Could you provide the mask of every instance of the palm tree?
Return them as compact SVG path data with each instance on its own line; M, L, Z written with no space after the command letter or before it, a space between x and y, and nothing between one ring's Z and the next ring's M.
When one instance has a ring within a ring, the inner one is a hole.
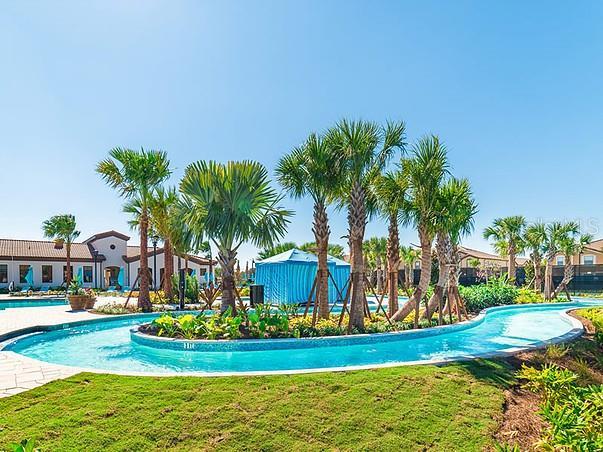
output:
M213 161L199 161L188 166L180 185L180 190L186 203L191 208L181 217L198 241L204 236L215 245L218 251L217 259L222 271L222 313L230 307L235 312L235 268L237 252L243 243L250 241L257 247L269 247L285 235L291 212L278 206L282 198L270 185L266 168L259 163L251 161L229 162L224 164Z
M400 254L399 231L398 227L400 211L404 208L406 192L408 188L408 181L402 171L391 171L377 178L374 188L376 197L382 216L386 217L388 221L388 229L387 248L386 252L387 258L388 275L387 279L388 293L388 313L391 317L398 309L398 277L400 262Z
M336 244L329 243L327 246L327 251L329 256L339 259L344 259L345 255L345 251L343 246ZM317 254L317 248L315 242L308 242L299 246L298 248L303 251L312 253Z
M561 252L562 248L566 243L569 236L574 236L579 234L579 225L575 222L568 222L564 223L558 222L553 222L546 225L545 229L546 233L543 248L543 252L545 260L545 269L544 296L545 300L549 301L553 299L553 288L552 269L555 256Z
M415 327L418 327L419 308L421 300L428 288L431 279L432 257L432 244L436 231L436 224L438 212L438 198L442 184L449 172L446 147L440 142L438 137L433 135L422 138L413 148L412 158L402 160L402 169L408 179L409 185L409 193L408 200L402 213L403 223L412 225L417 228L421 249L421 269L419 285L410 298L393 316L392 320L402 320L415 308Z
M410 290L413 284L413 267L415 262L421 258L420 250L419 250L411 246L400 245L400 258L404 265L405 279L404 285L407 292L410 297Z
M483 233L485 239L494 241L494 247L499 254L508 257L508 277L510 282L515 282L516 274L516 256L524 250L525 245L523 239L526 222L524 216L511 216L507 217L495 219L492 225L486 228Z
M429 301L425 315L429 318L437 307L439 311L440 325L442 320L442 310L440 309L445 289L448 285L448 306L449 310L456 304L457 312L460 316L459 306L461 302L457 287L458 273L458 246L462 237L470 234L473 229L474 217L477 212L477 207L468 180L451 178L442 185L438 197L438 203L436 219L436 251L439 269L438 279L432 296Z
M534 290L539 293L541 292L542 288L542 271L541 273L543 254L543 249L547 234L546 227L543 223L536 223L527 226L525 230L523 241L524 241L526 250L529 252L530 258L534 271Z
M370 268L375 269L376 290L379 294L383 293L384 281L383 263L384 259L387 255L387 237L371 237L369 240L364 242L363 247L363 251L368 258L367 260L370 264Z
M258 254L259 259L265 259L299 247L297 245L295 242L283 242L270 247L265 248L261 250Z
M140 236L140 276L138 306L145 312L150 312L152 308L149 291L148 246L148 237L150 206L154 191L170 176L169 161L166 152L142 149L138 151L124 148L114 148L109 153L109 157L98 164L96 169L108 185L118 191L120 195L126 199L128 203L137 202L140 208L136 221L139 226Z
M571 299L567 290L567 286L573 278L574 274L574 268L572 258L575 255L581 255L587 247L589 243L593 241L593 236L590 234L582 234L576 233L572 230L567 233L560 241L560 250L564 256L564 277L552 294L551 298L555 299L559 293L565 290L569 299Z
M162 287L168 300L173 300L173 291L172 276L174 272L174 267L173 263L175 234L181 223L176 209L179 201L178 194L174 188L165 188L160 186L153 191L148 205L149 219L149 226L151 231L163 240L164 266L164 277L162 282ZM135 198L128 201L124 207L124 211L132 216L129 223L132 228L139 230L139 221L141 217L142 209L139 198Z
M80 236L80 231L76 230L76 220L74 215L68 214L56 215L43 222L42 228L43 230L44 236L58 243L64 244L66 251L66 271L65 280L67 287L71 282L72 275L71 272L71 244Z
M318 262L317 269L317 291L318 317L325 319L329 318L328 289L329 274L327 264L330 229L328 222L327 207L334 199L337 188L340 182L339 161L337 154L331 149L321 137L315 134L311 134L302 146L296 148L289 154L281 158L276 169L276 173L278 181L292 197L297 198L308 196L313 200L313 231L315 239Z
M403 122L389 123L383 128L372 122L343 120L328 132L326 139L329 147L340 156L342 167L339 195L340 207L348 207L348 238L351 256L351 292L350 315L348 328L364 329L365 298L363 243L366 225L369 218L375 211L375 201L370 188L385 166L396 149L403 151L405 144L405 126Z

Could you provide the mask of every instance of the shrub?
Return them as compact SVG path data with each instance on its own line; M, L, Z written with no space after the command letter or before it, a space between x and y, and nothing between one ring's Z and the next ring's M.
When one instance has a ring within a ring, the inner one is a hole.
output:
M565 450L588 451L603 450L603 385L593 385L586 387L581 387L576 384L577 375L569 370L562 369L552 364L545 366L540 370L524 365L518 374L520 378L527 380L526 386L534 392L542 393L544 397L540 413L549 425L539 445L542 450Z
M140 310L134 305L125 306L121 304L113 303L108 304L102 305L95 307L94 311L98 313L106 314L111 315L116 315L134 313Z
M592 308L588 309L582 309L577 311L577 314L591 321L595 329L595 339L600 346L603 346L603 308Z
M534 291L528 288L518 288L518 295L514 302L517 304L542 303L544 303L544 298L541 294Z
M489 283L466 287L462 286L459 288L461 295L465 301L466 307L468 311L476 313L486 308L494 306L514 304L520 293L520 289L507 283L506 278L492 278Z

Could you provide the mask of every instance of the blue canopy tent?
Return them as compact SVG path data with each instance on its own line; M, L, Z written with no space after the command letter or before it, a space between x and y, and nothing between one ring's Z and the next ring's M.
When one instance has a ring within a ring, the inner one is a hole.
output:
M307 302L317 273L317 256L297 249L293 249L258 262L256 263L255 284L264 285L265 299L271 303L300 303ZM330 272L333 277L342 296L344 296L350 273L350 264L344 261L329 256L327 264ZM329 302L334 303L339 299L337 289L329 278Z

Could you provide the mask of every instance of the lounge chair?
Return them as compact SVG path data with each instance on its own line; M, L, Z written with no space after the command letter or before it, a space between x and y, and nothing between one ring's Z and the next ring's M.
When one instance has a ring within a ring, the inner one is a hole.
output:
M30 286L26 286L18 293L20 294L27 295L32 291L32 287Z
M132 289L128 286L123 286L120 291L121 293L125 293L130 291Z
M44 285L40 287L39 293L41 294L45 294L45 295L49 294L50 290L50 286L48 285Z
M116 286L109 286L107 289L108 292L113 292L117 291L117 290Z

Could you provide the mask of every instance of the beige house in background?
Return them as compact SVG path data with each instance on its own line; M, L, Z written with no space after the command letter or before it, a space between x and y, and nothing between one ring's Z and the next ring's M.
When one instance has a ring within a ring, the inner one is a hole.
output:
M588 244L583 253L577 254L571 257L571 264L576 265L585 266L581 271L585 273L589 271L588 267L593 267L592 269L594 272L594 266L603 264L603 239L598 239ZM565 255L560 254L555 257L554 264L556 266L561 266L565 265Z

